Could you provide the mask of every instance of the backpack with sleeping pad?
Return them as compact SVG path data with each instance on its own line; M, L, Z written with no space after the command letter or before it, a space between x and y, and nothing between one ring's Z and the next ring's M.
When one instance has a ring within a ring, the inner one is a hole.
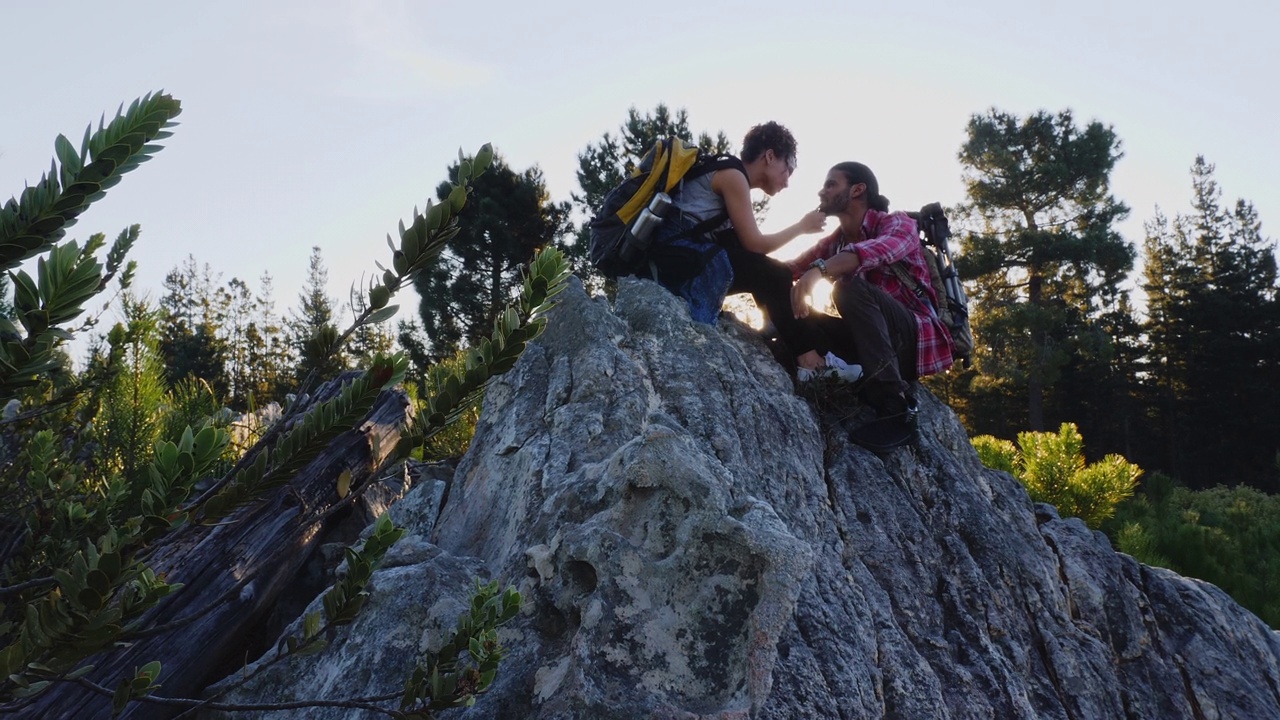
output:
M970 367L974 343L969 319L968 300L949 252L948 240L951 234L948 221L939 202L923 206L920 211L906 213L916 220L921 237L922 248L930 274L931 284L939 301L938 307L932 307L939 319L948 329L951 335L953 360L966 368ZM914 279L901 263L893 263L890 268L909 286L916 284ZM928 297L918 285L915 289L916 295L927 301Z
M658 140L632 172L631 176L608 193L590 224L590 261L607 278L635 275L654 279L681 295L679 288L687 285L705 272L730 238L714 231L727 221L727 211L699 221L680 210L680 196L685 182L721 169L734 168L746 173L741 160L732 156L706 153L678 138L671 137Z

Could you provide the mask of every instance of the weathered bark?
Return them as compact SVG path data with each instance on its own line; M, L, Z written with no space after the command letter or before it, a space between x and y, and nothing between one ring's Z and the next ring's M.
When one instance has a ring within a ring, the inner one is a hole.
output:
M1044 363L1048 341L1046 332L1037 326L1032 328L1033 359L1027 381L1028 399L1028 426L1031 431L1042 433L1045 429L1043 402L1045 387L1044 377L1045 371ZM1034 308L1041 308L1043 304L1043 278L1037 270L1032 268L1028 284L1029 302Z
M351 471L351 487L355 490L375 476L397 444L409 417L407 397L399 389L381 393L367 419L358 428L347 431L284 485L242 509L220 525L188 527L176 541L164 547L150 562L152 569L184 587L153 610L149 626L155 627L199 615L193 622L138 641L128 647L94 659L95 669L88 678L109 688L142 665L155 659L162 663L160 696L195 698L214 673L243 658L236 657L251 639L246 634L270 608L314 549L323 527L322 515L337 503L336 480L345 469ZM20 716L36 718L109 718L111 700L77 685L64 683L52 688ZM147 719L170 716L178 711L136 702L122 716ZM320 389L317 398L336 392L340 384L336 381Z

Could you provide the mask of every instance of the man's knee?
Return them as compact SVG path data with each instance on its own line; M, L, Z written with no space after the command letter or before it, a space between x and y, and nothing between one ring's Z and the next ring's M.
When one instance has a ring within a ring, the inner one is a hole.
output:
M835 283L833 291L833 301L843 317L849 317L858 313L859 309L878 304L874 295L874 286L862 276L844 277Z

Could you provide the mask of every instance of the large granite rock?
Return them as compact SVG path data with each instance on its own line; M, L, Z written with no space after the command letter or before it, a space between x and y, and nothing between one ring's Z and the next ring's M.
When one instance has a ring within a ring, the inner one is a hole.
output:
M840 423L820 420L758 339L733 321L716 328L690 322L679 301L651 282L625 281L614 308L573 286L563 297L543 338L490 390L471 450L459 465L446 494L438 483L423 483L393 510L412 531L391 554L362 617L323 653L274 664L228 699L284 700L393 693L422 649L437 646L463 609L475 575L519 584L525 610L501 635L510 653L491 692L459 716L498 718L1280 718L1280 643L1272 630L1211 585L1145 566L1112 550L1104 536L1031 501L1013 478L982 468L953 412L923 392L920 442L882 458L848 443ZM350 717L348 709L312 710L296 717Z

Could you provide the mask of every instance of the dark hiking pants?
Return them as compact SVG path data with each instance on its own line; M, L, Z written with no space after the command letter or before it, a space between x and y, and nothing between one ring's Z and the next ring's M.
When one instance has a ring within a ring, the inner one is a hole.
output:
M751 293L756 304L777 329L779 339L791 355L791 359L812 349L817 349L821 340L813 325L795 319L791 299L792 271L782 262L763 254L751 252L738 245L725 247L735 276L728 294Z
M867 402L883 414L893 414L905 410L905 400L902 396L917 378L916 353L918 342L918 326L915 316L883 289L860 276L845 277L836 282L833 296L840 318L811 312L811 321L822 341L819 352L831 351L847 361L855 361L862 365L866 382L864 393Z

